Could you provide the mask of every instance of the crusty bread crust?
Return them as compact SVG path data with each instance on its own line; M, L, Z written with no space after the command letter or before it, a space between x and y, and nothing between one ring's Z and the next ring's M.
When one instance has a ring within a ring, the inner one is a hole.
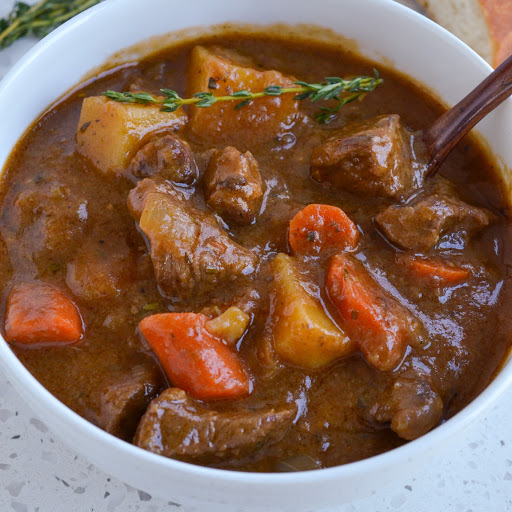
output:
M512 53L512 0L417 0L421 5L426 8L433 19L456 35L470 46L492 65L496 67Z
M496 47L492 64L496 66L503 62L506 58L512 54L512 0L479 0L485 13L486 19L494 42Z
M479 0L420 0L420 2L427 10L431 15L433 19L453 33L476 51L485 59L490 63L493 59L495 51L495 47L482 5L480 4Z
M512 27L511 31L501 42L495 56L495 60L493 64L496 67L505 60L512 54ZM512 20L511 22L511 28L512 26Z

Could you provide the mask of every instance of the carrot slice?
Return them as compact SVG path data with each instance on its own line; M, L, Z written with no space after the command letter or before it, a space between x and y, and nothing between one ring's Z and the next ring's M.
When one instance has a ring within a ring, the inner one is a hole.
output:
M397 257L398 262L406 266L416 278L431 283L435 283L448 285L458 283L468 278L471 272L468 269L454 266L448 262L444 262L417 258L406 255L401 255Z
M355 225L342 209L334 206L322 204L310 204L296 214L290 223L289 232L289 244L294 253L307 254L319 254L323 249L333 248L341 250L353 249L358 245L359 233Z
M419 327L417 320L401 305L391 297L374 281L361 264L355 258L345 254L340 254L333 257L326 279L327 290L331 300L338 310L343 320L343 326L348 335L355 341L370 364L383 372L393 370L403 358L410 337Z
M157 356L171 382L196 398L206 400L238 398L248 395L251 389L249 377L237 355L223 343L221 339L208 332L205 325L208 319L205 315L193 313L163 313L144 318L139 325L140 330Z
M7 341L25 345L74 343L79 340L83 331L83 324L77 308L72 301L58 290L46 284L26 283L21 283L14 286L9 295L7 301L5 329Z

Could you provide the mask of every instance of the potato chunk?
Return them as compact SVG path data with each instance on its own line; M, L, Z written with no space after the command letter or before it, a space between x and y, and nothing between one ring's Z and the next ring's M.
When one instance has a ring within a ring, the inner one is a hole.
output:
M228 144L245 149L255 144L270 140L293 121L298 112L297 102L291 93L283 96L259 98L243 108L235 110L236 102L220 102L207 108L190 107L190 128L193 134L200 138L207 138L211 144ZM276 71L257 71L245 63L241 64L243 57L234 52L220 49L211 50L197 45L192 52L188 70L188 97L198 92L212 92L217 96L228 95L240 90L255 92L263 91L269 85L293 86L293 80Z
M312 369L324 367L337 358L353 354L356 350L355 344L334 324L326 314L319 302L309 295L302 285L292 258L284 254L278 254L271 264L274 276L274 291L272 307L273 336L274 348L281 358L295 365Z
M248 327L251 318L246 313L236 306L232 306L225 311L225 312L213 319L208 321L205 326L210 333L223 339L229 345L233 345L238 342Z
M84 99L77 130L76 143L77 151L86 157L99 169L104 173L119 172L126 168L143 138L151 133L165 128L176 129L186 123L187 117L181 108L174 113L162 112L158 106L121 103L99 96Z

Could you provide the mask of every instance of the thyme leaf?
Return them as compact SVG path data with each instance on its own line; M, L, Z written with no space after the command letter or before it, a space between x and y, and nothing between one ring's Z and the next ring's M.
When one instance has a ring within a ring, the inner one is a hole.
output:
M284 87L277 85L270 85L260 92L251 92L247 90L240 90L224 96L216 96L211 92L197 92L190 98L181 98L177 92L171 89L161 89L162 96L154 96L145 92L136 93L107 90L102 94L110 99L119 102L145 104L160 104L162 112L173 112L185 105L194 105L201 108L207 108L219 102L238 101L234 108L238 110L250 104L256 99L267 96L280 96L284 94L294 94L294 100L302 100L309 99L313 102L324 101L334 102L333 107L319 107L320 112L315 117L320 124L328 124L334 120L342 107L348 103L355 101L364 95L375 90L383 81L376 69L373 76L361 76L350 79L345 79L337 77L326 77L322 83L310 83L302 81L293 82L296 87Z
M154 311L159 309L160 308L160 304L157 302L153 302L155 303L149 303L144 305L142 309L144 310L142 311Z
M43 37L60 25L71 18L92 6L101 2L103 0L42 0L31 6L24 2L19 1L15 3L13 8L6 18L0 18L0 48L4 48L9 46L19 39L28 36L33 35L37 37Z

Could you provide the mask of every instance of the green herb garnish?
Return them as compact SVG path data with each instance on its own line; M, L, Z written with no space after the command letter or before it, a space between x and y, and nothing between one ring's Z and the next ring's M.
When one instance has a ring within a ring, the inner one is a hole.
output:
M228 101L236 101L235 109L240 109L250 104L256 99L267 96L280 96L284 94L295 94L294 100L303 100L308 99L314 102L322 100L326 101L331 100L335 102L334 107L320 107L321 112L316 115L316 120L322 124L328 124L335 119L340 109L345 105L358 99L364 94L374 91L383 82L377 70L374 70L375 76L363 76L348 80L336 77L327 77L324 82L316 84L299 81L295 82L297 87L283 87L276 85L272 85L266 88L261 92L250 92L246 90L241 90L225 96L216 96L211 92L197 92L190 98L182 99L176 91L169 89L160 89L164 97L157 97L145 92L135 93L106 90L103 95L117 102L144 104L156 104L161 105L161 111L172 112L185 105L193 104L197 107L204 108L210 107L216 103Z
M63 265L60 263L53 263L49 265L49 268L48 268L51 273L55 273L59 271L63 268Z
M31 35L38 37L43 37L61 24L90 7L99 3L103 0L42 0L32 6L24 2L16 2L13 8L6 18L0 18L0 48L4 48L9 46L17 40L23 37Z
M144 310L142 311L154 311L159 309L160 308L160 304L156 302L154 303L149 303L144 305L142 309Z

